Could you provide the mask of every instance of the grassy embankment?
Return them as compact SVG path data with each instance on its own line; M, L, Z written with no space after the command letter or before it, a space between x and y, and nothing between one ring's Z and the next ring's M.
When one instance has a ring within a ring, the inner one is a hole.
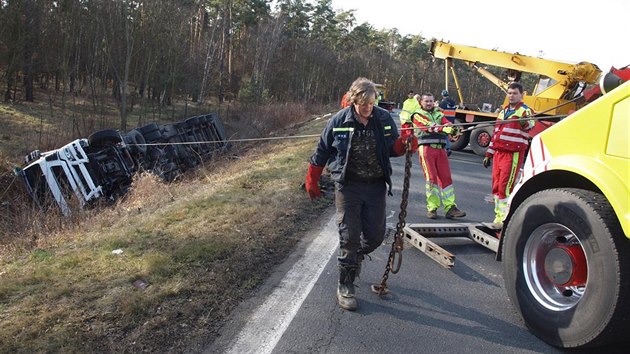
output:
M171 184L163 183L151 175L139 176L127 196L114 206L85 211L68 222L62 222L55 216L34 213L22 219L22 235L2 239L0 267L0 352L198 352L210 343L229 311L262 282L274 266L284 259L322 211L330 205L330 197L311 204L300 187L317 138L303 138L234 145L234 150ZM17 111L10 117L15 120L15 130L3 132L3 165L9 165L12 152L29 143L15 137L22 124L50 124L51 129L57 129L52 122L31 117L26 113ZM318 134L326 120L320 119L275 132L279 136ZM284 108L275 121L302 122L310 119L302 108ZM4 121L12 107L0 105ZM10 140L14 147L4 144L4 140ZM24 115L27 119L17 119L17 114ZM242 123L251 117L241 116Z

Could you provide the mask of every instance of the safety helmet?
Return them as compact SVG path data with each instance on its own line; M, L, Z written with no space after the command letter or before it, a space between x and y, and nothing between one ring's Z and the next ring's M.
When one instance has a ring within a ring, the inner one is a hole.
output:
M449 94L448 90L444 89L443 91L442 89L441 95L445 97L448 97L449 95Z

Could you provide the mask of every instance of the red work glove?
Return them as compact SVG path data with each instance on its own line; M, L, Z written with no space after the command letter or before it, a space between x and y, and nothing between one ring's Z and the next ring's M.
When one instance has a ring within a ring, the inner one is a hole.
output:
M407 123L402 125L401 126L400 138L404 141L406 141L408 137L414 135L414 130L412 129L413 127L411 124Z
M418 138L414 135L414 131L411 124L404 124L400 127L408 129L401 129L400 137L395 141L393 147L394 151L397 156L403 156L406 152L406 148L405 144L407 140L410 135L412 137L411 146L411 152L416 152L418 148Z
M406 138L404 139L401 135L394 143L393 149L397 156L401 156L405 154L406 152ZM418 140L416 136L412 136L410 149L412 153L415 153L418 149Z
M318 185L321 175L323 171L324 167L311 164L309 164L308 171L306 176L306 180L305 187L310 200L313 200L317 198L321 197L321 192Z

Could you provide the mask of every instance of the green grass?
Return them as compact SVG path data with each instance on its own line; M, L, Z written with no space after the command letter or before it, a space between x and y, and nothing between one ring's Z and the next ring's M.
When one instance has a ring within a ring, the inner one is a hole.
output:
M34 248L13 249L12 254L5 250L0 261L0 347L2 352L169 352L200 351L213 340L221 323L233 308L264 280L273 267L283 261L320 213L331 204L331 199L311 204L301 187L309 159L318 138L301 139L260 143L240 155L238 159L219 158L174 184L164 184L149 176L138 177L125 200L113 207L85 212L81 220L36 239ZM287 135L319 134L325 121L320 120L282 132ZM149 283L144 289L133 286L137 279ZM123 254L112 254L119 248Z

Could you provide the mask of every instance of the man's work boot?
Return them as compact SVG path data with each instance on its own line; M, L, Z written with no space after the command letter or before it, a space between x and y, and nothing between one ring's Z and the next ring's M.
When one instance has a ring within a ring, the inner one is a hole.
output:
M466 216L466 213L460 210L455 206L452 206L446 213L445 217L449 219L451 219L455 217L462 217Z
M353 282L355 277L356 271L356 267L349 267L339 266L340 274L339 282L337 290L337 302L341 308L350 311L355 311L358 306L357 301L355 297L355 288Z
M427 215L428 218L431 219L437 219L438 215L437 216L437 211L435 210L428 210Z

